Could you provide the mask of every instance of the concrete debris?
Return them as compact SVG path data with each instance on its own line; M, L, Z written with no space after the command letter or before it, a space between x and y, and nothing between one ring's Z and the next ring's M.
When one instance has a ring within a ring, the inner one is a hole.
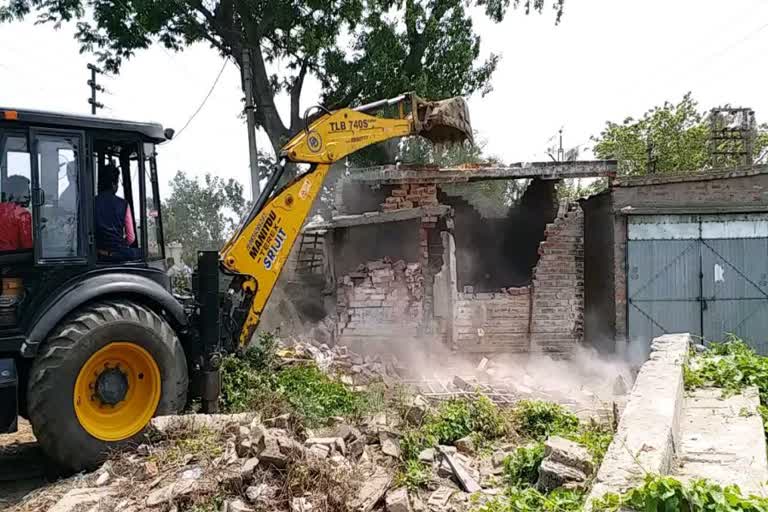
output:
M107 471L100 473L96 480L95 485L98 487L103 487L107 485L110 481L110 475Z
M234 499L236 500L226 501L224 508L225 512L254 512L254 509L248 505L240 499Z
M147 506L152 507L158 506L165 503L170 503L175 499L179 497L188 495L203 488L197 480L189 479L185 480L181 479L173 483L167 485L150 493L146 502Z
M383 454L398 458L401 456L401 452L398 435L387 431L379 431L379 440Z
M370 512L379 502L384 496L391 484L392 476L381 469L377 472L363 480L363 484L349 504L349 510L355 512Z
M409 500L408 492L406 488L402 487L397 489L388 491L385 498L387 512L412 512Z
M431 463L435 460L435 448L428 448L423 450L419 453L418 458L420 462Z
M307 452L307 455L316 458L320 459L324 459L329 457L331 453L331 447L327 445L317 444L312 446L311 446Z
M79 488L70 490L59 499L49 510L49 512L74 512L78 510L82 510L85 505L95 504L105 499L113 493L114 489L106 487L100 488Z
M548 439L545 443L545 456L539 468L539 476L536 486L541 492L549 492L559 487L572 488L578 488L584 485L594 471L594 463L593 459L587 450L578 444L560 437L555 436Z
M439 451L441 455L447 463L451 470L455 479L463 490L469 493L473 493L481 490L481 486L477 482L470 474L464 466L458 461L456 457L439 448Z
M435 510L446 510L447 505L455 490L446 486L441 486L430 495L427 504L430 509Z
M471 455L475 454L476 450L476 444L472 435L468 435L456 441L455 444L456 447L459 452L467 455Z
M394 383L402 379L405 370L395 356L387 356L385 360L380 356L362 356L352 352L345 346L337 345L332 348L325 344L321 344L315 339L300 341L294 341L292 345L279 350L278 354L283 365L298 364L304 363L309 360L313 361L320 369L332 374L342 376L344 383L351 386L364 385L373 382L382 381L386 384Z
M262 483L262 484L247 487L245 491L245 495L249 502L253 504L259 503L261 499L265 497L269 492L269 488L267 484Z
M540 491L546 493L558 488L562 487L570 489L577 488L586 482L586 475L578 469L550 460L544 459L539 468L539 477L536 484L536 488Z
M545 443L545 457L556 462L570 466L578 469L589 476L594 472L594 459L586 448L574 442L558 436L552 436Z
M472 392L477 389L477 385L471 383L467 380L457 375L458 376L454 376L453 385L459 389L466 392Z
M253 457L246 460L241 467L239 471L240 475L243 479L247 479L253 476L255 470L259 463L259 458Z
M429 409L429 403L423 396L417 395L408 400L406 404L407 408L405 419L410 423L417 426L422 424Z
M278 417L267 419L263 421L264 425L271 428L286 429L290 428L291 415L288 413L277 416Z
M203 475L203 471L201 467L196 467L184 471L181 473L180 478L182 480L196 480L200 479Z
M226 430L234 425L247 425L251 423L254 418L258 417L258 413L252 412L232 414L198 414L161 416L153 418L150 423L150 428L156 432L167 435L176 431L181 431L188 432L204 429L219 432Z

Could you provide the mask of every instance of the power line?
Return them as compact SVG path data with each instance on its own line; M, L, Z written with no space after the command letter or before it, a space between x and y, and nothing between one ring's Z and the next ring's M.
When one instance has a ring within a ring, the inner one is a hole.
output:
M173 140L176 140L185 130L191 123L203 108L215 89L230 58L225 58L224 62L210 89L204 98L199 106L190 117L181 129L175 135Z

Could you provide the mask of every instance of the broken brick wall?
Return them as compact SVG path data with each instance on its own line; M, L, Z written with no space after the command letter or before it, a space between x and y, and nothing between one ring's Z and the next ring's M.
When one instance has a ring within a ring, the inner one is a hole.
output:
M518 202L510 207L506 215L500 218L486 218L468 201L462 197L439 194L440 202L454 208L454 230L457 248L457 273L460 292L470 285L475 292L490 292L512 286L525 286L531 282L533 268L538 260L538 247L544 236L544 228L556 217L558 204L554 180L533 179Z
M406 184L395 186L390 188L389 193L381 205L382 211L391 211L401 209L438 205L437 188L435 184L422 184Z
M367 225L335 229L333 235L333 253L335 272L338 280L344 275L356 271L361 264L387 257L394 261L403 260L407 262L420 262L420 233L421 225L419 220L408 220L397 222Z
M583 338L584 284L584 255L583 248L584 226L584 215L580 206L576 206L547 226L545 233L546 238L539 246L540 259L535 269L533 285L531 331L531 352L544 352L555 354L568 355Z
M338 319L337 328L337 340L342 344L358 349L373 349L377 345L386 347L394 339L413 338L418 337L423 320L424 302L424 280L420 263L400 261L393 262L387 258L365 263L355 272L350 272L342 277L337 292Z
M539 260L535 267L533 280L530 286L507 288L491 293L461 293L455 305L455 311L453 343L457 350L469 352L543 352L566 357L583 338L584 283L583 278L584 261L583 248L584 216L579 206L559 216L545 228L545 239L538 245Z

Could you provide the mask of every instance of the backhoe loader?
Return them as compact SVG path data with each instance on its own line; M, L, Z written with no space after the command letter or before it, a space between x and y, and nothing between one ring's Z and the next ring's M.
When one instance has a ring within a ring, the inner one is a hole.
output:
M223 355L240 351L249 344L288 255L332 164L358 150L394 138L419 134L435 142L460 141L471 137L467 106L461 97L434 103L408 93L398 97L334 111L316 106L306 112L304 126L283 148L260 196L221 251L199 251L192 299L183 300L171 294L165 256L155 147L173 137L173 131L159 125L0 107L0 200L16 215L0 219L0 233L16 232L15 218L31 217L32 246L0 239L2 290L0 297L0 433L15 431L19 415L28 418L43 450L64 469L78 471L96 466L114 449L137 441L153 416L179 413L192 398L200 399L205 412L215 412L220 388L219 368ZM136 232L128 259L118 261L99 245L96 191L105 190L101 178L107 169L117 176L114 193L130 206L126 209ZM309 170L279 187L288 166L307 163ZM218 290L222 272L231 280L227 290Z

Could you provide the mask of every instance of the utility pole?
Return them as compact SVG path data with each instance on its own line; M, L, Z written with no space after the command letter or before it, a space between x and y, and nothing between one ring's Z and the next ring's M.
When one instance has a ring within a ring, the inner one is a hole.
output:
M87 83L91 90L91 96L88 100L88 102L91 106L91 111L92 115L96 115L97 109L104 108L103 104L98 102L96 98L97 91L100 92L104 92L104 88L100 85L98 85L96 80L97 74L103 74L102 70L92 64L88 64L87 67L91 72L91 77Z
M561 163L564 159L563 140L563 130L562 127L559 131L559 143L558 156L557 160Z
M253 98L253 84L252 71L250 63L250 49L244 46L242 54L242 69L245 97L245 106L248 134L249 151L252 199L255 203L260 194L260 190L258 164L258 158Z

